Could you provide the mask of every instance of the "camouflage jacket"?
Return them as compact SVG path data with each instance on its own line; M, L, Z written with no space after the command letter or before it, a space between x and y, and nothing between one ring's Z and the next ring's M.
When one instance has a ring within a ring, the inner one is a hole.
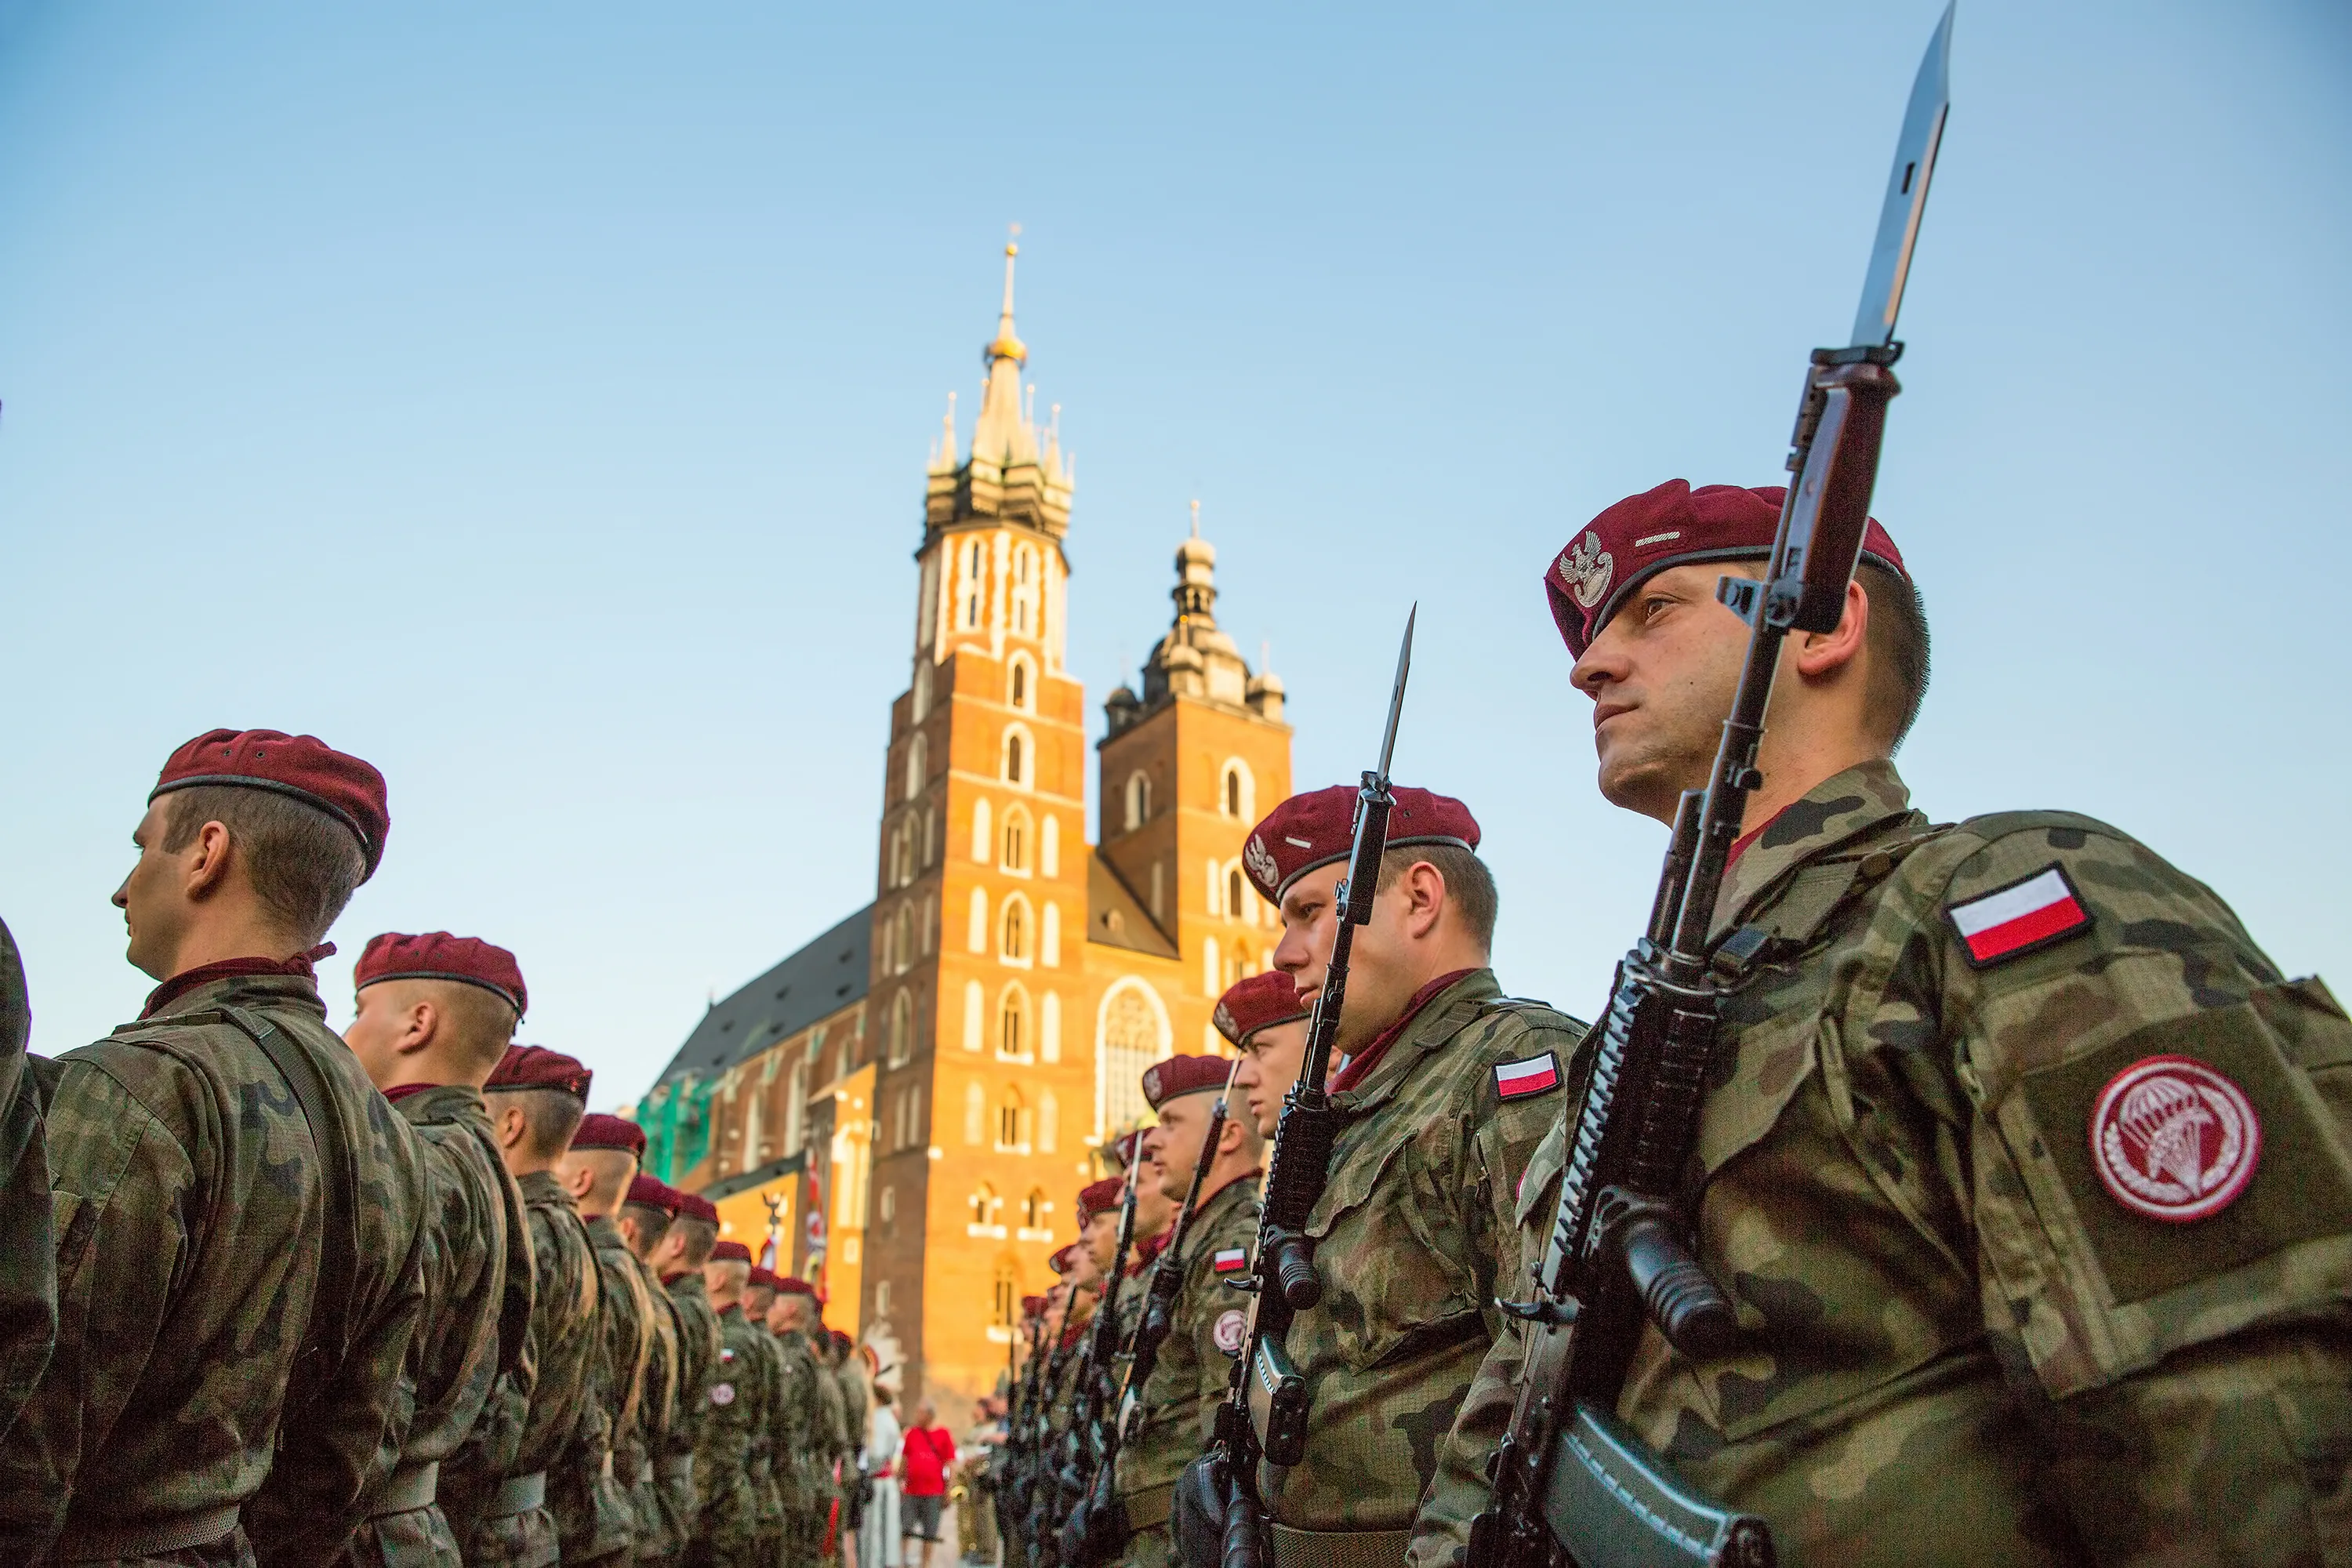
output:
M1150 1378L1141 1390L1118 1458L1117 1490L1123 1500L1172 1484L1186 1465L1206 1449L1247 1327L1247 1297L1223 1283L1244 1276L1246 1260L1256 1237L1262 1212L1255 1178L1234 1179L1201 1202L1180 1257L1163 1253L1158 1267L1181 1268L1181 1283L1174 1299L1167 1336L1158 1350ZM1136 1289L1139 1312L1146 1291Z
M826 1498L838 1497L839 1489L834 1467L850 1452L848 1415L844 1391L835 1369L820 1360L815 1383L817 1418L813 1442L818 1459L820 1485Z
M764 1430L768 1420L766 1363L754 1336L765 1334L748 1321L739 1303L731 1303L717 1314L721 1342L709 1383L694 1471L701 1492L701 1513L697 1534L716 1553L744 1550L761 1532L763 1497L748 1462L755 1433Z
M54 1343L57 1319L55 1237L51 1226L51 1193L40 1095L26 1055L30 1026L29 996L18 952L4 921L0 923L0 1439L4 1441L47 1363Z
M782 1349L762 1321L748 1318L751 1331L749 1341L761 1386L762 1419L750 1430L746 1461L757 1490L759 1528L763 1536L780 1528L783 1515L783 1500L778 1475L779 1460L776 1426L785 1380Z
M59 1325L55 1356L0 1452L0 1557L20 1561L57 1534L148 1528L252 1502L266 1476L293 1511L245 1521L253 1537L298 1560L321 1560L341 1547L362 1516L362 1496L392 1468L409 1425L400 1371L426 1304L418 1241L426 1208L425 1165L415 1139L330 1029L312 979L289 973L213 979L164 1002L156 1013L48 1066L47 1142L55 1211ZM350 1173L349 1210L331 1217L320 1140L263 1038L317 1085ZM322 1322L321 1258L340 1258L348 1283L339 1322Z
M818 1505L819 1440L821 1430L819 1383L825 1380L803 1335L796 1331L771 1336L777 1350L777 1399L770 1419L772 1464L782 1505L788 1513L803 1514Z
M634 1475L632 1489L637 1529L637 1555L640 1560L667 1561L683 1554L686 1500L674 1485L665 1484L659 1463L672 1449L678 1429L679 1323L677 1308L648 1267L632 1255L652 1332L634 1444L624 1467Z
M497 1379L512 1374L523 1352L532 1300L531 1257L521 1195L499 1156L481 1091L459 1085L391 1091L398 1113L416 1131L424 1152L432 1207L424 1252L428 1310L404 1374L416 1410L401 1454L402 1468L450 1459L488 1406ZM442 1561L446 1539L420 1510L388 1517L373 1517L362 1526L351 1555L360 1563L391 1564Z
M1688 1181L1702 1258L1736 1300L1754 1345L1733 1359L1693 1364L1650 1332L1636 1354L1618 1410L1692 1481L1773 1524L1785 1563L2343 1562L2352 1553L2352 1026L2317 981L2285 983L2219 898L2130 839L2091 818L2050 812L2003 814L1938 830L1915 811L1889 763L1837 774L1767 825L1731 868L1716 926L1772 932L1753 983L1731 999L1717 1083L1703 1109ZM1532 1169L1521 1209L1530 1259L1557 1203L1559 1137ZM1507 1405L1516 1354L1501 1346L1482 1376L1479 1397ZM2145 1212L2203 1190L2203 1215ZM1416 1540L1417 1563L1451 1558L1450 1542Z
M621 1472L622 1459L635 1441L638 1410L653 1336L650 1310L635 1263L615 1222L607 1215L584 1221L600 1277L595 1333L574 1426L549 1476L549 1497L562 1539L565 1562L591 1562L620 1550L635 1554L635 1519L630 1475Z
M600 1289L597 1265L588 1236L569 1195L551 1172L534 1172L517 1180L528 1220L534 1294L523 1358L513 1373L500 1378L484 1420L441 1474L440 1490L468 1566L552 1561L555 1525L546 1507L486 1527L479 1510L501 1480L549 1472L579 1419Z
M871 1400L867 1384L859 1363L857 1351L854 1348L840 1363L832 1368L832 1374L842 1394L844 1415L844 1446L842 1456L845 1464L854 1468L856 1456L864 1445Z
M1515 1280L1519 1258L1513 1209L1527 1161L1560 1110L1559 1079L1582 1035L1582 1026L1542 1005L1505 999L1489 970L1476 970L1431 997L1358 1083L1332 1096L1347 1121L1336 1142L1329 1183L1308 1220L1324 1294L1318 1307L1297 1315L1284 1344L1307 1381L1309 1410L1306 1460L1295 1468L1261 1473L1262 1494L1279 1524L1309 1531L1405 1530L1428 1489L1433 1505L1468 1516L1483 1502L1483 1477L1438 1477L1438 1452L1488 1348L1507 1321L1495 1307L1498 1287ZM1552 1058L1552 1089L1504 1097L1498 1068Z
M679 1375L676 1415L669 1453L693 1456L693 1473L687 1489L686 1509L689 1526L693 1525L710 1484L699 1455L701 1436L710 1405L709 1391L718 1365L721 1337L716 1315L710 1307L706 1283L698 1269L689 1269L665 1282L665 1289L677 1314L679 1331Z

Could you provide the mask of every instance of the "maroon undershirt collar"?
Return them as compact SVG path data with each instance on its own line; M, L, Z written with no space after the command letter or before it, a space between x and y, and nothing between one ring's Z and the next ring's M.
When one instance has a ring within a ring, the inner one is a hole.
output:
M1362 1084L1393 1043L1402 1036L1421 1012L1440 993L1478 971L1474 967L1453 972L1431 981L1413 994L1399 1019L1374 1039L1363 1051L1351 1057L1328 1086L1334 1094L1353 1089Z
M253 957L225 960L195 967L167 979L151 992L140 1016L143 1020L152 1016L173 1001L213 981L244 976L287 975L315 977L315 963L337 952L333 942L323 942L314 948L284 960Z

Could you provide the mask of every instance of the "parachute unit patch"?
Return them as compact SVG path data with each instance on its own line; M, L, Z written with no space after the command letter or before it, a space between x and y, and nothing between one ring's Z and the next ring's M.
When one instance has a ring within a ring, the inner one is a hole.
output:
M2126 1209L2152 1219L2180 1225L2204 1218L2227 1207L2243 1193L2255 1172L2262 1148L2262 1126L2251 1100L2232 1079L2190 1057L2166 1055L2143 1058L2119 1071L2101 1091L2091 1112L2088 1133L2094 1166L2107 1194Z

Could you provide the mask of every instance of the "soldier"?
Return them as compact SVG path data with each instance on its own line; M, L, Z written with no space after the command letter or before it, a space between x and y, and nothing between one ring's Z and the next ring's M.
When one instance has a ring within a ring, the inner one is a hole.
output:
M769 1275L775 1292L765 1323L782 1349L785 1372L774 1458L781 1484L788 1481L782 1560L788 1568L817 1568L822 1560L827 1479L834 1437L824 1423L824 1392L838 1394L811 1340L819 1331L813 1286L803 1279Z
M0 921L0 1438L4 1440L49 1357L57 1330L56 1262L49 1174L39 1088L26 1057L30 1023L29 997L20 956L5 923Z
M1735 1358L1696 1364L1646 1333L1617 1408L1688 1480L1773 1525L1784 1561L1853 1563L2265 1563L2352 1561L2352 1165L2342 1088L2352 1028L2318 980L2286 982L2218 897L2118 831L2071 813L2006 813L1939 827L1914 810L1890 757L1918 711L1927 679L1927 626L1899 552L1874 522L1836 630L1789 637L1754 794L1712 923L1769 936L1759 978L1733 1000L1684 1194L1703 1264L1737 1303L1750 1341ZM1671 483L1609 508L1578 536L1601 552L1546 579L1580 689L1592 700L1601 792L1615 805L1664 820L1706 779L1749 633L1715 597L1723 573L1759 575L1776 532L1782 491ZM1557 1130L1531 1170L1521 1211L1529 1232L1549 1224L1563 1141ZM1514 1377L1507 1346L1489 1361L1479 1397Z
M550 1497L568 1564L625 1561L636 1555L635 1486L646 1463L637 1423L654 1339L651 1304L615 1216L646 1144L643 1129L624 1118L594 1112L583 1118L555 1173L585 1224L600 1275L597 1347L592 1356L580 1420L551 1474Z
M834 1352L833 1373L844 1402L846 1446L841 1460L840 1481L844 1495L835 1530L836 1545L846 1568L856 1568L856 1521L853 1516L861 1490L856 1457L862 1452L870 1402L865 1364L850 1334L837 1329L831 1333Z
M1300 1077L1307 1035L1308 1005L1298 997L1293 977L1279 969L1270 969L1239 982L1223 994L1213 1020L1223 1036L1236 1046L1239 1059L1234 1070L1230 1111L1252 1118L1262 1139L1272 1139L1277 1129L1283 1100Z
M384 783L374 768L305 735L217 730L172 753L132 837L140 857L112 900L126 914L129 962L159 981L139 1020L43 1068L59 1288L56 1352L0 1449L0 1561L117 1562L174 1553L186 1564L251 1561L243 1513L267 1477L299 1511L255 1524L255 1545L322 1561L348 1541L407 1435L400 1372L425 1309L425 1170L416 1138L327 1026L312 973L328 929L380 859L388 826Z
M692 1559L701 1530L702 1500L714 1481L702 1470L703 1432L714 1405L709 1394L718 1368L722 1336L707 1289L704 1268L716 1244L719 1220L714 1205L696 1194L674 1191L677 1214L655 1255L655 1267L677 1313L681 1330L680 1423L696 1445L684 1469L689 1484L688 1511L688 1556Z
M345 1555L349 1562L373 1564L456 1564L458 1545L436 1496L439 1466L453 1457L488 1407L499 1378L513 1376L522 1363L532 1304L532 1260L521 1194L500 1156L481 1087L503 1057L527 1005L527 990L512 953L489 942L436 931L422 935L382 934L371 941L354 969L355 1016L344 1037L356 1060L420 1136L426 1162L432 1204L425 1262L429 1309L404 1375L416 1411L397 1469L371 1497L373 1511Z
M702 1490L701 1516L690 1563L697 1568L772 1568L758 1555L762 1495L746 1461L756 1435L767 1423L765 1364L740 1301L751 1265L749 1251L740 1241L716 1241L703 1269L709 1301L717 1318L722 1338L710 1384L695 1470Z
M615 1221L636 1267L654 1331L644 1391L639 1403L640 1474L634 1490L637 1526L637 1561L671 1563L682 1556L688 1543L691 1500L692 1432L679 1412L682 1322L677 1307L650 1264L651 1256L665 1238L676 1215L677 1194L658 1180L641 1173L634 1177Z
M531 1045L509 1047L484 1086L493 1126L506 1166L520 1186L529 1226L534 1285L525 1365L493 1394L491 1410L441 1474L441 1495L467 1568L545 1568L559 1558L559 1531L547 1501L548 1473L580 1419L601 1291L596 1258L584 1224L554 1172L585 1111L593 1075L572 1057Z
M1398 786L1370 921L1359 929L1335 1045L1347 1060L1328 1083L1344 1121L1331 1155L1329 1182L1308 1220L1322 1300L1297 1316L1284 1342L1308 1394L1306 1458L1294 1468L1262 1467L1257 1488L1271 1514L1276 1553L1284 1564L1402 1559L1417 1511L1466 1519L1484 1504L1482 1478L1438 1475L1437 1453L1487 1349L1508 1321L1495 1302L1519 1276L1514 1207L1528 1159L1559 1112L1559 1085L1583 1026L1543 1005L1506 999L1487 964L1497 905L1492 876L1475 853L1480 830L1465 805L1423 789ZM1310 1006L1321 990L1338 919L1333 896L1350 854L1356 789L1339 786L1286 800L1253 830L1243 861L1258 891L1277 906L1285 931L1273 958Z
M1265 1143L1245 1116L1229 1116L1220 1130L1181 1256L1166 1257L1160 1266L1178 1270L1181 1280L1150 1380L1141 1390L1118 1458L1116 1489L1128 1537L1118 1560L1127 1568L1170 1568L1174 1560L1167 1526L1175 1479L1207 1446L1247 1328L1246 1300L1223 1282L1245 1277L1261 1213L1257 1189ZM1161 1199L1173 1206L1188 1196L1213 1115L1215 1094L1224 1093L1235 1063L1216 1057L1180 1056L1159 1062L1142 1075L1144 1092L1160 1121L1143 1137L1147 1168L1157 1172ZM1234 1011L1240 985L1227 992L1215 1015L1218 1026L1237 1046L1264 1023L1248 1006L1271 989L1260 984L1241 999L1242 1012Z
M754 1331L750 1338L761 1366L766 1420L751 1432L751 1446L746 1458L759 1493L756 1557L762 1564L775 1564L782 1560L788 1511L798 1497L797 1476L790 1471L783 1430L787 1372L782 1346L767 1327L767 1317L775 1299L776 1274L756 1262L749 1272L741 1298L742 1313Z
M1119 1324L1118 1338L1122 1350L1130 1346L1143 1310L1144 1294L1140 1281L1170 1237L1181 1193L1172 1201L1164 1190L1162 1171L1145 1146L1145 1131L1140 1129L1123 1135L1111 1145L1123 1173L1131 1171L1136 1194L1134 1224L1129 1264L1116 1303ZM1113 1369L1114 1394L1118 1384L1118 1369Z
M815 1380L817 1415L814 1437L817 1462L814 1469L816 1521L814 1540L809 1544L809 1562L827 1563L843 1510L845 1477L854 1480L854 1469L845 1468L853 1451L847 1406L837 1370L845 1353L822 1322L813 1283L804 1294L787 1285L779 1298L780 1308L787 1305L787 1298L798 1298L801 1305L790 1307L786 1315L800 1322L800 1331L810 1342L818 1374Z

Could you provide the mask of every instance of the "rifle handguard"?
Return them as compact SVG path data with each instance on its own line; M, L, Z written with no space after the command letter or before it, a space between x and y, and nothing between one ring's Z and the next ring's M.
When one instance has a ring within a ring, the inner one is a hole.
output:
M1622 1256L1631 1281L1651 1320L1677 1352L1695 1359L1713 1359L1736 1352L1743 1337L1735 1305L1706 1271L1683 1237L1678 1220L1668 1205L1617 1186L1601 1193L1595 1217L1605 1245Z

